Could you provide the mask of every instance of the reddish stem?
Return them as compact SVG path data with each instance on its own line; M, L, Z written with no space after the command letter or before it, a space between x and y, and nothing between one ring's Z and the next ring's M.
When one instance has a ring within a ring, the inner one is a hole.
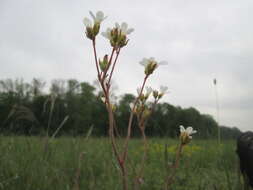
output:
M99 81L100 80L100 76L99 65L97 57L96 46L95 39L92 40L94 54L96 66L98 77Z
M110 84L111 78L112 78L112 74L113 74L116 63L121 49L119 49L116 53L116 58L115 58L111 72L109 76L108 84Z
M183 146L184 146L181 142L177 151L176 158L175 162L172 167L173 167L173 169L170 176L167 177L165 184L165 190L169 190L170 188L170 186L173 182L177 169L179 166L180 157L182 152Z
M123 156L123 160L126 160L127 155L128 151L128 143L131 136L132 121L133 121L134 112L132 111L130 115L128 126L127 135L125 142ZM134 110L139 99L143 91L146 81L147 81L148 75L146 75L143 82L140 93L137 98L136 98L134 103L133 110Z

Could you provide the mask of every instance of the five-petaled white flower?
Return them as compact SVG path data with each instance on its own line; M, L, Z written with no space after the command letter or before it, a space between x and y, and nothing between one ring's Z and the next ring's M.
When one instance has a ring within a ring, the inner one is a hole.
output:
M143 58L141 62L140 60L140 64L145 67L147 67L150 63L154 63L158 65L157 66L161 65L165 65L169 64L165 61L158 62L153 58L155 57L150 57L149 59L147 58Z
M115 26L119 31L120 29L121 35L127 35L133 32L135 30L132 28L128 28L128 24L125 22L124 22L120 25L117 23L115 23Z
M181 135L183 134L188 136L189 139L192 139L192 136L190 136L194 134L198 132L195 130L194 131L192 127L188 127L185 129L183 125L178 126L180 127L180 131Z
M98 11L95 16L90 10L89 12L90 14L93 19L94 23L95 24L99 24L104 20L107 18L102 11ZM84 25L87 27L92 27L92 23L91 20L85 17L83 20Z
M140 61L140 64L145 67L145 71L144 71L146 75L148 75L152 74L155 69L160 65L167 65L167 62L165 61L158 62L152 57L148 58L150 59L144 58L143 57L142 61Z

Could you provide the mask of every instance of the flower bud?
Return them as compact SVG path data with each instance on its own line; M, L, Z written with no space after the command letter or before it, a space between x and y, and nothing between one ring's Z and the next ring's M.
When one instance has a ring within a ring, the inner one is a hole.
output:
M144 102L146 99L145 95L143 94L141 94L139 98L141 102Z
M102 71L105 71L106 67L107 68L109 60L108 62L108 55L105 55L102 61L100 59L99 61L99 65Z
M85 31L87 38L88 38L92 40L94 39L93 30L91 27L86 27L86 33Z
M120 48L121 48L127 45L128 41L126 35L122 35L121 33L119 40L119 44L118 42Z
M158 99L157 98L159 94L157 90L155 90L154 89L153 94L154 99Z

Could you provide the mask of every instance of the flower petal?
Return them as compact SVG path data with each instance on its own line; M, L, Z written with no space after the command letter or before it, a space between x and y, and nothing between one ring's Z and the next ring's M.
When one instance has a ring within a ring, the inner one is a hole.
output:
M166 86L160 86L160 89L161 93L166 93L168 89L168 87Z
M128 24L125 22L124 21L121 25L121 32L124 34L128 33L127 32Z
M162 61L157 64L159 65L168 65L168 62L166 61Z
M92 25L91 21L89 21L91 20L85 17L83 20L84 25L87 27L91 27Z
M149 61L147 58L143 58L141 62L140 60L140 64L145 67L148 65Z
M134 30L135 29L131 28L127 30L126 33L127 34L129 34L133 32Z
M107 18L105 17L103 12L102 11L98 11L96 14L96 22L100 23L105 19Z
M95 22L96 18L95 15L90 11L89 12L89 13Z
M102 11L98 11L96 14L96 18L99 19L103 19L104 17L104 13Z
M193 128L192 127L188 127L187 126L186 131L190 136L193 130Z
M150 87L146 87L146 93L149 94L154 90Z
M180 129L181 134L182 133L186 131L183 125L180 125L179 127Z
M116 21L115 26L118 30L120 30L120 26L119 23L118 24Z
M154 57L150 57L149 60L151 62L156 62Z

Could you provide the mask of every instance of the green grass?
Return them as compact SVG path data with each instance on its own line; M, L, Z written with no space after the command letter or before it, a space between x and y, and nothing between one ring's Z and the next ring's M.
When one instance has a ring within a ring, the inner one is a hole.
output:
M119 177L119 170L112 153L108 138L91 138L87 140L80 138L59 138L51 140L45 150L45 139L37 137L0 137L0 189L7 190L71 190L75 189L86 190L116 190L121 189L121 181ZM172 190L241 190L241 181L238 176L238 162L235 150L235 141L224 141L222 145L218 146L217 142L212 140L193 140L184 151ZM162 189L165 176L165 144L168 144L168 162L173 162L177 140L152 138L148 141L150 146L144 172L144 183L140 188L147 190L158 190ZM141 151L143 148L141 140L135 139L130 142L129 156L131 163L131 168L136 168L140 167ZM82 159L79 158L83 152Z

